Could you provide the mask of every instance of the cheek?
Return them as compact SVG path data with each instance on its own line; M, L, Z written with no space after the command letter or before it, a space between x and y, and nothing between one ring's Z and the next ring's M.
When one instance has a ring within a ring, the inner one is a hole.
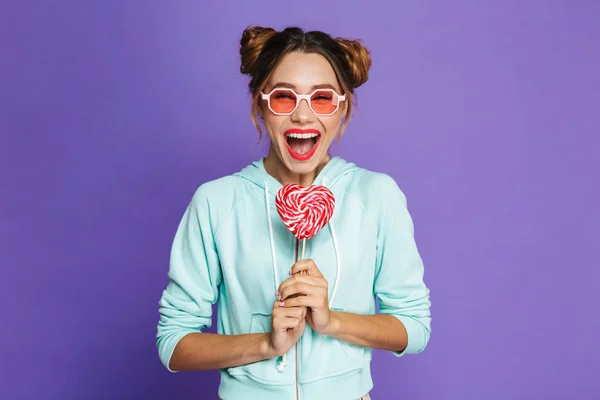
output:
M342 118L340 113L340 116L335 116L327 119L323 121L323 124L325 128L328 135L335 135L338 131L341 125Z
M280 116L273 115L269 115L264 117L263 122L266 129L272 139L279 134L282 125L285 119Z

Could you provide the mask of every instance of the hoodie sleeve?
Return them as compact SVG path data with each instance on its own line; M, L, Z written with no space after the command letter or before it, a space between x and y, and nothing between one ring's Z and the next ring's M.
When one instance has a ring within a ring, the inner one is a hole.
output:
M177 372L169 369L169 363L174 350L178 342L186 335L193 332L200 332L211 325L212 305L218 300L218 287L221 282L221 272L218 256L213 238L213 232L208 212L208 203L199 189L193 197L180 222L172 244L168 276L169 280L166 288L163 292L159 302L159 313L160 317L157 329L157 346L160 359L164 366L171 372Z
M412 219L407 208L407 201L405 196L391 176L384 175L383 187L378 191L381 195L381 209L379 215L379 226L377 242L377 260L374 287L374 291L380 302L380 313L392 315L400 320L405 327L408 335L408 345L402 352L391 352L398 357L408 354L417 354L424 350L429 340L431 328L430 304L429 291L423 280L424 274L424 267L414 239L414 228Z

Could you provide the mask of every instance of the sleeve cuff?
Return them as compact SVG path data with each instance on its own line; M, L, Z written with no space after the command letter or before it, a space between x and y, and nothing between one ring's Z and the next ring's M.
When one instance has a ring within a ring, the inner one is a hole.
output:
M188 334L196 331L186 331L182 332L179 332L163 339L159 344L159 354L161 361L168 371L172 373L176 373L180 371L173 370L169 367L170 361L175 350L176 346L181 339Z
M428 341L429 333L423 325L417 320L411 317L400 315L393 315L401 321L407 331L408 343L406 347L403 351L391 351L396 357L401 357L407 354L417 354L423 351Z

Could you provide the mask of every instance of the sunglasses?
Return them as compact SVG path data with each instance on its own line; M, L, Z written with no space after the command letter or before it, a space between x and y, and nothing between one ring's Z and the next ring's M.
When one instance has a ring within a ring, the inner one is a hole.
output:
M299 105L301 100L305 99L313 112L319 116L329 116L333 114L338 110L340 102L345 101L346 95L339 95L332 89L318 89L310 94L304 95L297 94L294 90L286 88L275 88L268 94L261 93L262 99L267 100L269 109L276 115L289 115L293 113Z

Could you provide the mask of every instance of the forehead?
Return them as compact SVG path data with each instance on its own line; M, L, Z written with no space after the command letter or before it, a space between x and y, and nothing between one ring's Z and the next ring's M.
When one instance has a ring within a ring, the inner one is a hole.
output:
M269 88L276 83L288 83L296 86L297 90L304 92L310 91L313 86L325 84L330 84L339 90L339 85L334 71L328 60L324 56L314 53L306 53L294 52L286 55L280 62L274 71L267 85Z

